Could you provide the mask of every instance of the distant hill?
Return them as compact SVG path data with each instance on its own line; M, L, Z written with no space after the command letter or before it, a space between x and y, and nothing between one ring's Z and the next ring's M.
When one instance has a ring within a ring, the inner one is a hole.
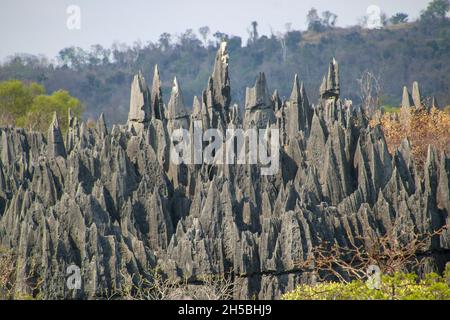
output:
M400 102L403 84L410 86L413 81L419 81L424 96L435 96L441 106L450 105L450 21L446 19L431 23L417 22L389 26L379 30L369 30L358 27L330 29L324 32L301 31L290 31L281 36L261 36L243 47L241 38L222 34L214 34L218 38L227 38L230 55L230 75L233 89L232 96L235 102L243 104L246 86L253 86L258 71L265 71L270 90L278 89L281 96L289 96L295 72L304 81L310 101L314 104L318 97L318 89L331 57L335 57L340 63L342 96L360 104L358 79L366 69L378 77L382 86L382 103L397 106ZM169 35L163 34L159 42L129 47L116 45L109 49L96 46L88 52L75 48L68 48L61 51L59 57L61 63L57 66L49 63L43 58L22 55L13 57L0 67L0 80L14 79L35 81L44 85L49 92L63 88L85 103L85 118L96 118L103 111L108 122L125 122L129 105L129 92L132 75L141 69L149 85L151 85L154 65L158 64L162 79L165 104L168 99L173 77L177 76L183 91L186 105L191 107L193 95L199 95L206 86L212 67L218 41L206 46L189 30L174 41L169 42Z

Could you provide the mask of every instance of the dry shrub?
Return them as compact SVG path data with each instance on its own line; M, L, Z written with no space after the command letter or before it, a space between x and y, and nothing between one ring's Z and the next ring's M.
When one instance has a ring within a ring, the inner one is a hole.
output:
M370 123L372 127L381 123L389 150L392 153L400 144L404 138L408 138L411 143L412 149L412 156L419 169L423 168L427 155L428 145L433 145L436 150L450 152L450 114L447 113L433 107L429 110L422 108L402 108L400 116L390 113L384 113L381 117L372 119Z
M0 300L7 299L11 299L14 288L14 281L13 281L15 274L14 257L11 251L1 248L0 249Z
M158 269L149 269L151 279L136 274L132 276L124 272L121 272L123 280L122 288L109 295L106 295L108 299L143 300L230 300L233 296L233 288L235 283L231 274L212 274L199 276L196 281L190 282L186 279L182 280L170 279L166 276Z
M349 246L342 246L335 242L331 243L325 241L314 247L309 257L302 261L297 261L296 266L305 270L312 270L319 281L327 281L331 279L338 279L339 282L348 283L353 279L362 280L366 278L368 268L372 265L376 265L382 273L392 275L397 273L423 270L426 259L422 259L429 253L430 244L433 238L440 237L447 229L446 225L441 228L432 232L422 233L416 233L412 227L404 229L394 228L385 234L381 235L372 234L366 237L358 237L354 239L357 241L350 240Z

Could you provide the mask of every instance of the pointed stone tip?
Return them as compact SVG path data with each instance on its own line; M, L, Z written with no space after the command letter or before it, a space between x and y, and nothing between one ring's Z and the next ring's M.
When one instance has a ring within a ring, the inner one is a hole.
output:
M54 111L51 125L55 128L59 127L58 119L57 117L57 113L58 112Z
M71 108L69 108L68 111L68 122L69 126L70 126L74 118L73 113Z
M191 112L195 115L200 114L201 112L201 105L200 101L196 95L195 95L193 99L193 112Z
M227 41L222 41L220 45L220 51L222 55L226 53L227 49Z
M439 109L439 105L435 96L433 96L432 99L432 104L431 106L437 109Z
M175 75L173 82L173 87L172 89L176 91L180 90L179 89L179 84L176 76Z
M259 72L257 79L257 83L265 83L266 81L265 73L263 72Z
M160 76L159 73L159 69L157 64L155 64L154 69L153 78L153 82L155 82L155 80L159 80Z
M294 80L290 97L290 99L296 101L298 100L300 96L300 92L299 79L298 74L295 74L294 79Z
M134 75L133 80L132 87L136 81L139 87L140 91L144 91L145 90L147 85L146 84L145 78L141 70L139 70L137 74Z

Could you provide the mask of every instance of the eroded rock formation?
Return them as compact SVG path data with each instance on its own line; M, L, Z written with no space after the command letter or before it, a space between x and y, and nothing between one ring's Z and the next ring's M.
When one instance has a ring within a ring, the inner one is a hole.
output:
M234 298L275 298L299 283L312 280L309 272L298 268L298 262L308 258L314 246L322 240L337 242L344 247L359 237L382 234L395 229L399 241L408 242L408 234L401 233L411 226L418 232L431 232L449 222L449 155L430 148L423 176L419 174L411 155L411 146L406 139L394 154L389 154L381 127L370 128L362 109L341 102L338 65L333 59L324 78L317 106L310 104L299 78L295 76L292 93L288 101L282 101L276 92L270 96L264 74L258 75L255 87L248 89L244 116L231 101L226 44L222 44L217 54L214 70L200 99L195 97L191 116L185 108L180 85L175 79L168 107L164 106L157 67L154 74L153 87L149 89L140 73L133 79L128 124L107 127L102 116L93 129L69 114L69 127L64 140L55 117L46 137L39 133L13 128L0 128L0 245L13 250L17 256L17 284L22 291L31 293L37 283L46 298L92 298L121 288L124 276L138 274L146 276L149 269L157 266L172 278L194 280L205 274L220 274L231 272L235 275ZM170 161L170 132L177 127L192 130L193 120L200 120L204 128L276 127L280 129L280 169L276 175L262 176L259 165L173 165ZM430 242L427 268L440 269L450 248L448 232ZM69 290L66 285L66 267L73 263L81 268L82 290ZM413 97L405 90L403 96L404 106L419 102L420 95L415 87Z

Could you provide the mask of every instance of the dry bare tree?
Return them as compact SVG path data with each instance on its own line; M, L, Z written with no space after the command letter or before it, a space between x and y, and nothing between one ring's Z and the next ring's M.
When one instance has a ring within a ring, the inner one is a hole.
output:
M381 91L382 93L381 77L366 69L363 73L360 79L357 79L358 83L360 87L360 96L362 103L363 108L371 115L372 113L380 107L381 103Z
M419 269L422 265L421 255L425 254L428 250L432 238L439 236L448 228L445 226L436 231L427 233L419 234L408 228L402 231L394 229L382 236L359 237L349 241L349 246L342 246L335 242L331 243L323 241L318 246L314 247L308 258L303 261L297 262L295 265L301 269L312 270L319 281L325 281L333 278L346 283L352 280L357 279L362 280L367 278L367 272L370 266L374 265L379 267L380 271L384 274L393 274L397 272L403 272L414 269Z
M213 275L213 274L198 276L195 281L181 280L171 279L166 276L157 269L150 270L150 277L146 277L139 275L132 275L122 272L122 276L124 280L124 284L121 289L109 297L112 299L117 298L131 300L228 300L232 298L233 292L234 280L230 273L226 275Z

